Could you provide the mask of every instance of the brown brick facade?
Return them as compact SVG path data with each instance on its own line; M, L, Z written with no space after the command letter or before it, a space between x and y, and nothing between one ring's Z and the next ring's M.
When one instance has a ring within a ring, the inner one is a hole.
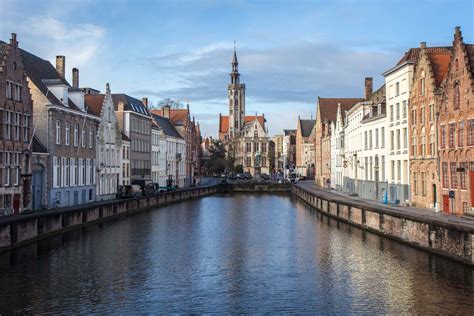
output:
M4 211L18 213L31 208L31 164L32 114L32 103L20 51L16 37L13 33L9 44L0 42L0 142L0 215L4 215Z
M439 126L439 149L441 181L440 199L441 210L447 213L460 214L471 213L474 206L474 97L473 89L474 85L473 75L474 65L474 45L464 44L460 27L456 27L452 49L453 53L446 77L442 83L442 97L440 105ZM454 197L448 195L451 191Z

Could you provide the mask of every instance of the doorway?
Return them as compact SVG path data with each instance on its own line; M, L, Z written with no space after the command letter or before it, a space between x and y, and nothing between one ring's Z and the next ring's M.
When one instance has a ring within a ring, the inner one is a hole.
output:
M33 209L36 210L41 209L43 205L42 204L43 188L42 183L43 185L43 171L41 170L39 171L34 171L33 174L32 188L33 200Z
M443 212L449 214L450 212L450 200L449 195L443 195Z

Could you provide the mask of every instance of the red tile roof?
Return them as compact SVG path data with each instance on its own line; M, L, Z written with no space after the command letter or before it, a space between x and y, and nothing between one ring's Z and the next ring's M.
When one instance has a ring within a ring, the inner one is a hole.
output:
M428 54L428 56L430 60L435 81L437 87L440 87L439 86L444 79L447 73L451 60L451 53L445 53L441 54Z
M92 112L95 116L100 116L102 109L105 96L104 94L98 94L96 95L85 95L85 100L84 98L85 103L88 108L88 110Z
M221 114L219 124L219 133L227 133L229 129L229 116L222 116ZM253 116L245 116L244 119L244 124L249 122L254 121L256 116L255 115ZM259 116L258 114L257 119L262 126L263 127L265 127L265 119L263 115Z
M331 121L336 121L338 104L342 105L341 106L341 111L346 111L350 110L353 106L359 102L364 101L364 98L318 98L318 102L319 112L321 116L321 122L326 120Z
M422 48L410 48L404 55L401 59L397 64L396 66L398 66L406 62L416 62L419 56L421 49ZM428 54L450 53L451 49L451 47L427 47L426 50Z

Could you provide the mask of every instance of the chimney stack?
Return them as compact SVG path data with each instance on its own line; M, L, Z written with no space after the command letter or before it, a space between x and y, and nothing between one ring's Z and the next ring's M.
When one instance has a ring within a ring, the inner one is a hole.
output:
M365 99L367 100L371 97L373 90L373 78L371 77L366 77L365 80Z
M16 44L18 44L17 41L17 34L15 33L11 33L11 35L10 44L15 47L19 46Z
M426 48L426 42L421 42L420 44L420 48L423 48L421 49Z
M143 96L142 101L146 109L147 108L148 110L148 98L146 97L144 97Z
M454 37L462 41L462 34L460 26L456 26L455 29L455 33Z
M164 107L163 105L162 111L163 117L167 118L168 120L170 117L170 107L169 105L165 105Z
M56 69L60 76L64 79L65 77L65 56L59 55L57 56L56 57Z
M72 84L73 88L79 88L79 70L80 69L74 68L72 70Z

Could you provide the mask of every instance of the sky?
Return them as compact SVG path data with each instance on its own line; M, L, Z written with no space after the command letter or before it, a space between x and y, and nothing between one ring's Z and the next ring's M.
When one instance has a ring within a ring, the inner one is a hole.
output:
M17 33L21 47L55 64L55 55L66 55L66 75L70 82L72 67L80 68L80 86L105 91L105 85L109 82L113 93L126 93L139 99L147 96L154 105L166 97L189 104L192 114L200 124L203 136L217 136L219 113L228 114L227 91L234 39L236 44L242 83L246 83L246 115L265 114L270 135L281 134L283 129L294 129L298 118L315 118L317 97L362 97L364 93L364 77L374 77L374 90L383 84L382 73L396 64L406 50L424 41L429 46L451 45L455 26L461 26L465 42L474 43L474 1L441 0L421 1L390 0L382 1L311 1L269 0L253 1L235 0L115 1L86 0L50 1L0 0L0 40L8 41L12 32Z

